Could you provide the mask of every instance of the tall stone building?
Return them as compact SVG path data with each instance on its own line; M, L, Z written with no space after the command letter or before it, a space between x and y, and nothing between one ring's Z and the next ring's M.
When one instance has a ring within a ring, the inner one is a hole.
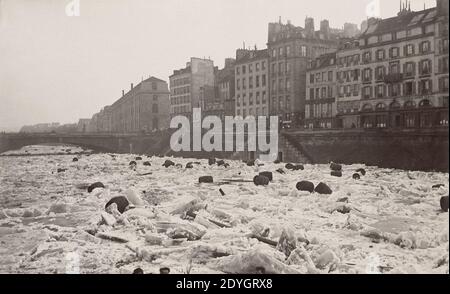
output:
M406 4L396 17L370 22L366 31L360 36L361 62L361 75L362 83L361 87L360 126L365 128L404 127L428 127L448 124L448 90L439 89L439 79L443 85L446 79L448 86L448 45L446 67L439 69L438 63L441 58L445 58L445 49L441 55L436 47L440 39L448 43L448 12L439 11L437 7L416 12L412 12ZM447 35L441 38L439 15L443 18L447 17Z
M169 127L170 117L169 113L170 105L169 92L167 82L154 77L151 77L135 86L131 85L130 91L126 93L122 91L122 97L114 103L108 109L111 119L111 131L115 133L126 133L145 132L166 129Z
M214 86L207 85L200 88L200 96L202 112L202 116L219 116L223 121L225 116L234 116L235 90L235 78L234 71L235 59L226 58L224 68L219 70L216 66L214 73Z
M188 117L190 120L192 117L192 109L201 107L201 96L205 96L207 90L215 87L214 76L215 70L213 61L208 59L192 58L187 64L185 68L179 70L175 70L170 77L170 113L172 117L180 115Z
M320 56L311 62L308 67L307 74L306 102L305 105L305 128L331 128L335 126L334 121L336 114L336 74L337 70L336 57L336 53L329 53Z
M338 42L337 37L330 29L328 21L322 21L319 31L315 31L314 20L311 18L306 18L305 23L305 28L297 27L288 22L287 24L277 23L269 23L268 34L269 70L270 106L270 114L279 116L280 120L290 122L298 126L303 125L305 111L306 91L306 75L307 67L309 62L322 54L336 51Z
M235 79L235 92L236 96L235 103L235 115L243 117L252 116L256 117L263 116L267 116L269 113L269 101L268 96L269 92L268 77L268 50L255 50L241 49L236 50Z
M355 39L350 39L342 42L336 54L337 68L336 78L337 84L337 121L336 126L346 128L355 128L359 127L359 115L361 96L361 51L359 47L359 40Z
M408 5L403 5L397 16L386 19L378 19L372 18L367 21L367 27L358 39L348 40L342 43L336 54L337 62L337 125L346 128L382 128L391 127L422 128L448 125L448 1L438 0L436 7L416 12L412 11Z

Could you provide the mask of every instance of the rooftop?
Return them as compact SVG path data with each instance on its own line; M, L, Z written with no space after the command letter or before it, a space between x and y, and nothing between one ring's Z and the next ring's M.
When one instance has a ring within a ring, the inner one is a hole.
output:
M397 16L385 19L374 20L362 34L361 37L367 37L375 35L382 35L382 34L405 30L415 27L425 25L433 22L437 16L437 9L435 8L428 9L416 12L412 11L404 10L400 12Z

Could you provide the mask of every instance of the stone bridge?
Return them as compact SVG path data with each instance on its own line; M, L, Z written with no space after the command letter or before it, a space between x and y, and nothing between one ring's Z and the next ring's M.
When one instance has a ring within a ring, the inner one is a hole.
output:
M146 154L152 155L163 154L169 149L170 136L170 132L158 132L149 134L115 134L107 133L103 134L99 133L92 134L86 133L12 133L0 134L0 153L12 150L16 150L25 146L49 143L55 143L75 145L93 150L97 152L125 153Z

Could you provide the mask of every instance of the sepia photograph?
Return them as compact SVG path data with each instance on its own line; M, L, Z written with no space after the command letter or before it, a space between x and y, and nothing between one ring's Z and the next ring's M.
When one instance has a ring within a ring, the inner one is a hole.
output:
M162 274L179 277L167 287L208 291L214 288L281 288L282 281L271 276L300 275L449 274L449 0L0 0L0 274L114 274ZM204 277L219 275L217 283Z

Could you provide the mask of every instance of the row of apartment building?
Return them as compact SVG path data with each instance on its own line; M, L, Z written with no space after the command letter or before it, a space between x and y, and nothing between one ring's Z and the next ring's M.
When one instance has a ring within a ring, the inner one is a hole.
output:
M78 127L79 131L96 132L137 132L168 129L171 117L181 115L192 118L193 108L201 108L203 115L230 116L278 116L281 122L297 127L314 128L367 128L448 126L448 0L437 0L436 7L416 12L412 11L404 4L397 16L386 19L369 19L362 24L360 32L354 24L346 24L343 29L332 29L327 20L321 20L319 29L315 30L314 19L306 18L304 27L295 26L289 22L269 23L267 48L261 50L245 48L237 49L235 58L227 58L223 69L218 69L210 59L192 57L182 69L174 70L169 79L169 85L163 80L153 77L133 86L114 103L105 107L90 119L80 120Z
M152 76L147 79L134 86L132 83L128 92L122 91L121 97L111 105L105 107L99 112L95 114L89 119L80 119L78 123L78 132L102 132L125 133L147 132L158 130L163 130L169 128L170 93L168 87L167 82Z

